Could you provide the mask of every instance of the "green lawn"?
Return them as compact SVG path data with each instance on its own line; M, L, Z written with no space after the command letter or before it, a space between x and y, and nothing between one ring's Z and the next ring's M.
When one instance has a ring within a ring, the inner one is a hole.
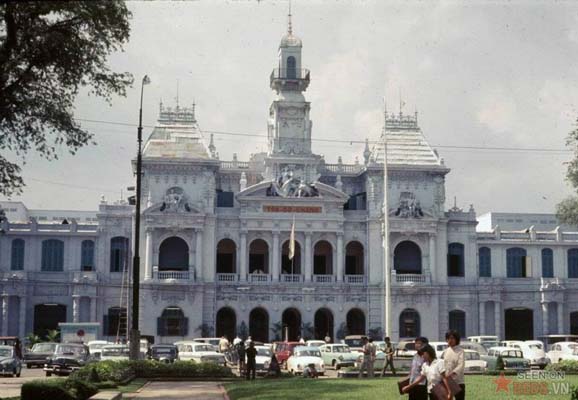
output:
M264 379L253 381L240 381L224 385L231 400L301 400L305 399L326 400L362 400L407 399L407 396L400 396L397 389L397 378L389 377L359 380L354 378L342 379L315 379L291 378L275 380L271 379ZM494 381L499 377L491 376L466 376L467 393L466 398L470 400L550 399L570 399L570 394L553 394L559 382L567 383L578 386L578 376L567 376L563 381L532 381L531 388L538 392L546 387L550 394L545 396L540 393L531 394L520 394L520 391L529 386L520 387L525 384L515 377L506 377L513 380L509 385L509 394L502 391L496 394L496 385ZM518 395L514 395L514 383L518 386Z
M110 390L117 391L123 393L130 393L135 392L143 386L147 381L146 379L142 378L136 378L127 384L128 385L119 386L116 388Z

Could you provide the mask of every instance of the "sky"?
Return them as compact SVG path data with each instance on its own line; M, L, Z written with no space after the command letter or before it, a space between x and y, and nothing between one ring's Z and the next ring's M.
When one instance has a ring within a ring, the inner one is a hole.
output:
M467 209L472 203L479 215L486 212L554 212L556 203L573 193L565 179L565 163L573 156L564 143L578 116L578 2L430 2L293 0L293 32L303 40L303 66L311 70L311 83L304 96L310 101L314 139L356 140L377 140L381 132L384 95L389 111L399 112L401 98L405 113L419 112L419 124L426 137L451 170L446 179L447 208L453 206L454 196L458 206ZM247 160L252 153L266 150L265 138L268 109L274 93L269 88L269 74L276 65L278 45L287 28L288 1L151 1L127 3L132 15L130 40L122 52L112 54L108 61L113 70L131 72L138 83L146 73L152 81L144 91L143 117L145 137L149 135L158 115L159 101L170 107L178 100L181 107L196 103L196 117L203 132L227 132L259 135L263 138L215 134L215 144L222 160L228 160L237 152L239 160ZM50 162L30 153L22 170L27 187L11 200L23 201L28 208L96 210L102 195L109 201L119 200L123 189L134 184L130 161L136 154L139 88L136 84L125 98L117 97L109 104L84 92L76 100L75 116L85 128L94 133L97 145L84 147L74 157L61 148L59 160ZM356 156L362 161L363 145L313 141L313 150L332 164L342 155L344 162L353 162ZM530 151L458 149L445 146L538 149L553 149L558 151Z

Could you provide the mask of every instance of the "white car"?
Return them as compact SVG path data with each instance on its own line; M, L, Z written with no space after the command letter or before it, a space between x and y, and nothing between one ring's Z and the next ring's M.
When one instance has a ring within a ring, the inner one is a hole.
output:
M306 367L310 364L314 364L319 375L324 375L325 371L325 365L319 349L315 347L297 346L294 350L293 355L288 358L287 363L287 370L293 374L301 374Z
M124 360L128 360L130 352L129 346L120 344L120 345L113 344L109 344L102 347L100 357L101 361L111 360L116 361Z
M448 348L448 344L445 342L429 342L428 344L432 347L433 347L436 353L437 358L441 358L444 351Z
M471 350L464 350L465 367L464 372L466 373L470 373L483 372L487 370L487 362L481 359L480 355L477 351Z
M271 349L267 346L254 346L257 351L256 360L256 374L264 374L268 373L270 363L272 356Z
M309 340L307 341L306 342L306 346L309 347L314 347L318 348L326 344L326 342L322 340Z
M551 350L546 353L547 358L549 359L551 363L557 363L564 360L571 360L578 361L578 343L574 342L559 342L551 345Z
M109 342L104 340L95 340L93 341L88 341L87 345L89 349L89 353L93 359L100 360L101 353L102 349L104 346L113 344Z
M210 344L193 341L180 341L173 344L178 347L178 360L192 360L199 363L204 362L215 363L224 366L226 363L224 355L215 351L215 347Z
M545 353L543 349L543 344L539 341L530 340L528 341L503 341L500 343L504 346L520 349L523 353L524 358L528 360L530 364L530 367L537 367L543 370L550 362Z

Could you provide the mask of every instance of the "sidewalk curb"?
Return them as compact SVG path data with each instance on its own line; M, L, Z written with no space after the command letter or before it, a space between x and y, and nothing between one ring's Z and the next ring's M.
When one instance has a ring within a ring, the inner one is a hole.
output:
M223 385L219 384L219 388L221 389L223 396L224 400L230 400L230 399L226 390Z

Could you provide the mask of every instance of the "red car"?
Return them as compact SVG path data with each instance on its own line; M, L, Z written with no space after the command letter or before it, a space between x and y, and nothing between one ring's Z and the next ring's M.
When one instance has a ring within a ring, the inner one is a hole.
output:
M298 342L274 342L274 352L278 362L281 366L281 368L285 369L287 360L293 353L295 347L299 346L303 346L305 344Z

